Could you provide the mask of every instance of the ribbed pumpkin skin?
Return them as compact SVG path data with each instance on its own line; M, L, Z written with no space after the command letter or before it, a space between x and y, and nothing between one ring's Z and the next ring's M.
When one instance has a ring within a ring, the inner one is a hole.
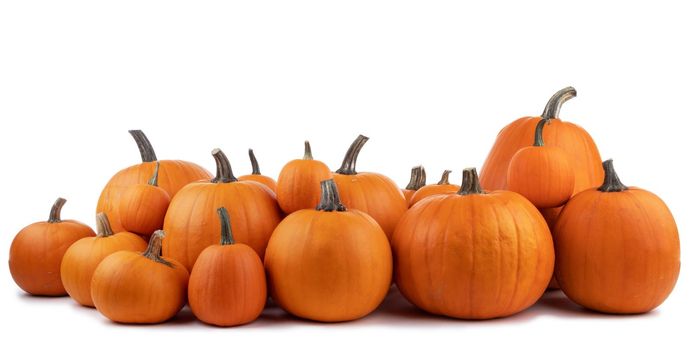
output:
M545 290L553 272L554 256L552 240L547 225L535 207L523 197L515 193L503 191L461 196L456 194L435 196L427 199L409 209L400 222L392 239L392 246L395 259L395 280L402 294L415 305L431 313L466 319L485 319L508 316L524 310L535 303Z
M411 197L409 206L412 206L419 202L423 199L434 195L443 194L450 194L455 193L460 190L458 185L450 184L433 184L424 186L415 192Z
M277 184L275 180L269 177L264 175L250 174L251 175L247 175L239 176L238 179L242 181L254 181L262 184L268 187L272 192L276 193L276 188Z
M311 209L316 207L320 198L320 182L332 178L332 174L327 165L320 161L309 159L297 159L289 162L282 169L278 177L276 190L277 200L284 213L289 214L302 209Z
M165 216L168 207L170 203L170 195L163 188L146 184L137 184L126 188L120 196L120 203L118 211L121 219L121 224L125 230L142 235L148 238L156 230L162 229Z
M678 278L680 266L680 246L677 228L673 216L663 201L654 194L642 189L631 187L626 191L605 193L594 189L585 191L572 198L564 208L555 226L556 276L560 286L570 299L587 308L608 313L641 313L649 311L661 304L671 292Z
M507 179L507 186L510 191L517 192L525 197L538 208L552 208L562 206L573 194L575 181L574 168L567 155L562 149L550 146L543 146L539 147L531 146L519 150L512 158L509 165Z
M119 207L118 204L121 193L129 186L140 184L145 184L151 177L154 172L156 162L146 162L131 166L120 171L111 178L102 191L97 205L96 212L104 212L109 218L114 232L120 232L125 230L120 221ZM208 171L200 166L190 162L177 160L160 160L160 165L158 181L158 185L163 189L172 197L183 187L189 183L201 180L205 180L213 177Z

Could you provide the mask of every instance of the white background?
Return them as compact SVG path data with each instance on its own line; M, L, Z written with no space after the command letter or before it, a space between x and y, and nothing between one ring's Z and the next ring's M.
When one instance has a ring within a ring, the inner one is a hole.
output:
M171 323L148 327L119 326L65 298L27 297L15 286L6 267L0 269L0 348L61 345L77 348L120 348L124 345L175 348L207 346L248 349L260 346L350 348L355 346L471 348L520 345L546 348L619 347L688 347L692 288L690 272L690 158L689 113L692 13L683 2L483 1L466 4L456 1L93 1L2 1L0 19L0 260L6 261L12 236L28 223L45 219L56 196L68 198L63 215L93 224L94 208L101 188L114 172L140 160L127 129L140 128L147 133L161 159L187 159L212 168L211 148L222 147L230 157L237 175L250 172L246 149L254 147L264 173L275 177L285 161L302 156L302 140L311 140L315 157L336 169L348 145L360 132L371 137L359 160L359 170L383 172L405 186L411 166L423 163L432 181L446 168L453 169L452 180L459 183L461 168L480 167L500 128L523 115L538 115L553 91L568 85L576 86L580 96L564 105L561 116L586 128L597 142L604 158L613 157L622 181L654 191L666 201L677 219L682 241L682 271L676 290L662 306L647 315L622 317L590 313L571 304L559 293L549 294L532 309L507 319L479 322L460 321L424 315L393 292L377 312L358 322L328 325L296 320L273 308L252 325L227 330L204 326L185 313Z

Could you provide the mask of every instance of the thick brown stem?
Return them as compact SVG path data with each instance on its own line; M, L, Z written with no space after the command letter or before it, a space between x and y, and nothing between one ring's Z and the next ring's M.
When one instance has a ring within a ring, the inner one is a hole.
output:
M422 165L411 168L411 175L409 184L404 188L407 190L411 190L415 191L419 189L425 185L426 179L426 175L425 170Z
M356 164L357 158L362 148L369 138L363 135L359 135L354 141L349 148L344 158L341 167L335 173L346 175L353 175L357 174L356 168Z
M148 182L149 185L154 186L158 186L158 180L159 174L160 164L157 160L155 167L153 176L152 176Z
M111 226L108 218L106 214L101 212L96 215L96 219L97 237L108 237L113 235L114 233Z
M249 149L249 151L248 151L252 167L252 174L255 175L261 175L261 174L258 162L255 156L253 149Z
M151 144L145 134L140 130L129 130L129 132L132 136L137 144L141 156L142 162L152 162L157 160L155 152Z
M544 124L549 123L550 119L541 119L537 124L536 128L535 129L534 142L533 146L537 147L541 147L544 146L543 133Z
M50 212L48 221L46 222L53 223L59 223L62 221L61 218L61 211L66 201L66 199L60 197L60 198L56 199L56 200L53 205Z
M457 193L460 195L465 195L480 194L484 193L480 185L480 181L477 173L476 168L467 168L463 170L463 177L462 184L460 189Z
M604 181L602 185L598 189L599 191L604 192L619 192L624 191L628 189L620 180L614 168L612 159L608 159L602 163L605 174Z
M230 220L230 215L225 207L221 207L217 209L217 213L219 217L221 225L221 238L220 245L227 245L236 244L233 236L232 231Z
M212 155L215 159L217 168L216 177L211 180L211 182L216 183L228 183L238 181L238 180L234 175L229 161L221 149L216 148L212 151Z
M449 185L449 174L453 171L451 170L444 170L444 171L439 182L436 184L441 185Z
M309 141L306 140L304 143L304 155L303 160L313 160L313 157L310 144Z
M333 179L329 179L327 180L321 181L320 185L321 187L321 197L320 202L316 208L316 210L321 211L345 211L346 209L340 201L340 199L337 187Z
M165 236L164 230L156 230L151 236L147 249L141 254L145 257L151 260L156 262L161 263L170 267L174 267L172 263L163 259L161 255L162 247L162 241Z
M562 89L555 93L549 100L546 105L542 114L542 118L547 119L552 119L559 118L560 109L565 102L570 99L577 96L577 92L576 89L570 86Z

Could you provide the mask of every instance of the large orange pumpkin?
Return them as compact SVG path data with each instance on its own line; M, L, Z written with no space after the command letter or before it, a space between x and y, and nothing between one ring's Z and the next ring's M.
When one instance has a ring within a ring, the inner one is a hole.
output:
M410 208L400 221L392 238L392 246L394 254L396 283L403 295L416 306L431 313L466 319L487 319L512 315L533 305L543 293L552 275L554 260L553 244L547 225L536 208L525 198L513 192L505 191L484 192L481 188L474 168L464 170L462 186L458 193L431 197Z
M22 229L15 237L11 244L9 256L9 266L12 277L17 285L26 292L33 295L54 296L66 295L66 291L61 280L60 265L66 250L75 242L85 237L95 236L94 231L88 226L78 221L61 219L61 210L66 201L62 198L58 198L51 209L48 221L34 223Z
M340 201L334 179L321 182L322 198L316 209L300 210L288 216L276 229L271 237L264 263L266 268L272 297L283 309L299 317L326 322L347 321L363 317L371 312L382 302L391 284L392 258L388 240L380 226L367 214L358 210L346 209Z
M274 192L276 193L276 188L277 184L275 180L268 176L261 174L258 162L254 153L253 149L249 149L249 156L251 161L252 169L252 173L249 175L244 175L239 177L239 180L244 181L255 181L265 185Z
M443 194L448 194L455 193L459 190L459 186L454 184L449 184L449 175L451 172L451 170L445 170L442 175L440 181L436 184L427 185L422 187L418 190L415 193L411 198L410 202L410 206L412 206L419 202L423 199L434 195Z
M417 190L426 185L426 174L425 170L423 166L416 166L411 169L410 181L406 187L402 191L407 202L410 207L411 204L411 198Z
M134 185L146 183L150 178L156 165L157 157L151 144L145 135L141 130L129 130L137 144L141 155L142 163L128 167L116 173L108 182L102 191L96 209L96 213L104 212L109 218L114 231L119 232L125 230L121 223L119 211L119 199L125 188ZM179 160L161 160L158 179L158 185L172 197L184 186L192 182L210 178L211 174L202 167L190 162Z
M342 165L334 174L334 180L339 190L341 199L346 207L363 211L375 219L389 238L394 230L398 221L408 208L408 204L404 196L393 180L382 174L371 172L356 172L356 164L357 158L364 144L368 141L368 137L359 135L349 148L344 158Z
M277 181L277 189L276 193L278 202L284 213L289 214L301 209L313 208L319 203L320 195L320 182L324 180L332 178L332 174L327 165L320 161L313 159L310 143L305 140L304 147L304 155L302 159L296 159L289 162L282 168Z
M212 152L217 165L217 176L211 180L189 184L179 191L171 201L164 222L164 227L167 237L163 244L163 254L180 262L188 269L192 268L199 254L207 247L217 243L221 226L216 216L216 208L226 207L234 219L232 224L236 240L252 247L260 257L264 256L267 243L274 229L281 220L282 214L273 192L265 186L253 181L240 181L234 176L228 159L221 150L215 148Z
M603 163L605 174L604 182L600 187L580 192L566 204L555 226L556 276L561 288L570 299L585 307L602 312L624 314L647 312L659 306L673 290L680 271L680 244L676 223L666 204L655 194L639 188L626 186L621 183L612 165L612 159Z
M121 224L125 230L139 234L143 236L147 239L153 232L162 228L166 212L170 202L170 196L165 190L158 186L158 180L160 164L156 162L155 170L151 179L146 183L133 185L126 187L120 197L119 202L118 210L121 220Z

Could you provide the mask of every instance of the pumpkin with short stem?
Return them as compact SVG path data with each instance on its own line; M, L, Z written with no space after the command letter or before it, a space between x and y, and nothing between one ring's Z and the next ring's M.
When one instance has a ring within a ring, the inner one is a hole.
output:
M449 174L453 171L449 170L445 170L442 175L440 181L436 184L427 185L422 187L418 190L415 193L412 197L410 202L410 206L412 206L419 202L423 199L434 195L445 194L452 194L458 192L460 186L453 184L449 184Z
M327 165L320 161L313 159L310 143L305 140L304 147L304 155L302 159L296 159L289 162L282 168L277 181L277 191L276 189L277 200L284 213L289 214L301 209L313 208L319 203L320 195L320 182L324 180L332 178L332 174Z
M119 199L119 207L118 211L120 216L122 226L126 231L133 232L148 238L153 232L162 228L166 212L170 202L170 196L165 190L158 186L158 180L160 163L156 162L155 170L150 180L146 183L132 185L125 188Z
M234 242L228 211L223 207L217 210L221 225L221 239L220 244L210 246L204 249L198 258L191 272L188 288L189 305L193 313L197 318L206 323L219 326L232 326L245 324L254 321L261 313L266 302L266 279L263 264L256 252L250 247L244 244Z
M82 238L71 245L64 255L60 268L62 282L69 296L81 305L93 307L94 303L91 297L91 281L95 270L101 261L111 254L121 250L132 251L144 251L148 244L139 236L130 232L120 232L114 234L107 217L103 212L96 215L97 236Z
M565 206L555 225L556 277L564 293L573 301L589 309L610 313L627 314L648 312L661 304L673 290L680 271L680 244L676 223L666 204L656 195L643 189L622 185L610 159L602 163L606 174L603 183L600 187L581 192L571 199Z
M422 187L426 185L426 175L424 167L422 165L411 168L411 173L410 180L407 186L402 191L407 202L410 207L411 204L411 198L416 191Z
M226 207L234 219L232 223L236 240L252 247L260 257L264 256L267 243L274 229L282 219L282 213L277 203L274 193L268 187L253 181L239 181L233 174L229 160L220 149L214 149L212 153L217 165L217 176L211 180L189 184L177 193L171 201L164 222L164 227L167 237L163 244L163 254L180 262L188 269L192 268L199 254L207 247L217 243L221 225L216 216L216 208Z
M136 142L141 155L142 163L128 167L116 173L108 182L102 191L96 209L96 213L103 212L107 214L110 220L113 230L117 232L125 230L121 224L119 209L120 197L125 188L134 185L145 183L150 179L157 162L157 157L151 144L144 133L140 130L129 130ZM202 167L191 162L179 160L159 160L160 166L158 180L158 185L172 197L183 187L189 183L210 178L211 174Z
M60 296L65 295L66 291L61 280L60 265L66 250L75 242L85 237L95 236L94 231L88 226L78 221L61 219L61 210L66 201L62 198L58 198L51 209L48 221L34 223L24 228L16 235L11 244L9 256L9 266L12 277L17 285L26 292L33 295L52 296Z
M396 283L403 295L416 306L431 313L466 319L485 319L508 316L524 310L535 303L543 293L552 275L554 259L553 243L547 225L536 208L522 196L510 191L484 192L480 186L475 168L464 170L462 186L457 194L430 197L409 209L400 222L392 238L392 247L394 254Z
M338 187L341 199L346 207L363 211L375 219L382 228L387 236L390 237L395 228L398 221L408 208L408 204L404 196L395 183L388 177L378 173L370 172L356 172L356 165L357 158L362 148L369 138L360 134L349 148L340 167L334 174L334 180Z
M95 306L98 311L110 320L121 323L148 324L164 322L177 314L186 303L187 289L189 274L185 267L175 260L161 257L161 242L165 235L163 231L159 230L152 234L148 246L144 252L121 251L111 254L100 263L94 272L91 284L91 295Z
M536 126L533 146L525 147L519 150L512 158L509 165L507 176L507 188L524 196L538 208L552 208L561 206L569 200L574 190L575 179L573 166L567 153L558 147L545 145L542 136L544 126L550 119L541 119Z
M287 217L275 230L268 245L265 263L272 298L284 309L293 315L313 320L327 322L347 321L363 317L371 312L381 303L390 287L392 271L392 257L387 238L380 226L366 213L345 207L340 201L334 179L321 182L322 198L317 208L297 211Z
M249 175L244 175L239 177L239 180L244 181L255 181L259 183L263 184L276 193L276 188L277 184L275 180L268 176L261 174L258 162L255 156L253 149L249 149L249 156L251 161L252 169L252 173Z

